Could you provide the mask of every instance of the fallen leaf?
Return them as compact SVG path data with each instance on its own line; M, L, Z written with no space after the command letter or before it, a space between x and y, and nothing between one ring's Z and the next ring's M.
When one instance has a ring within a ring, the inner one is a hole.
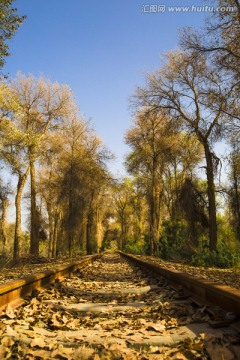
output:
M5 315L11 319L14 319L16 316L13 309L12 308L10 304L8 304L5 310Z
M45 341L41 338L35 338L35 340L34 338L30 344L31 347L37 347L44 348L46 345Z
M17 338L19 337L18 333L10 326L8 325L6 326L6 330L5 334L9 336L11 336Z
M1 343L2 345L7 347L11 347L14 343L13 339L11 337L5 336L7 337L2 338Z
M147 326L146 330L149 330L157 332L161 332L165 330L166 329L165 325L161 324L153 324L155 323L152 324Z

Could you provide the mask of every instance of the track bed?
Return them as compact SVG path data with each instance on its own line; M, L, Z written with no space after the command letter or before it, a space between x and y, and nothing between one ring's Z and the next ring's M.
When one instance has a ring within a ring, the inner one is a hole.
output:
M141 269L128 262L118 254L107 253L102 257L73 274L68 279L58 280L46 290L34 290L32 295L26 299L24 305L14 310L8 305L0 320L0 359L106 359L124 359L128 360L141 359L214 359L239 359L240 349L239 334L232 326L215 329L209 326L208 321L212 319L206 307L193 302L190 297L183 296L182 292L172 287L166 279Z

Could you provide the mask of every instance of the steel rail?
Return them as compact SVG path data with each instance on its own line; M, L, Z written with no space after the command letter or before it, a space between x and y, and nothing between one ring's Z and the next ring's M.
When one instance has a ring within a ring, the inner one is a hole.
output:
M180 286L185 289L195 297L200 300L213 305L218 306L222 308L227 311L233 312L240 315L240 290L233 288L229 286L221 285L216 284L218 283L201 278L195 277L186 273L175 270L163 268L160 265L153 262L140 259L138 257L128 254L119 251L118 253L124 257L132 261L140 266L150 270L164 277L172 283Z
M6 305L14 301L18 301L20 305L22 303L19 300L31 294L33 290L41 288L46 287L56 279L62 278L68 276L77 270L83 267L94 260L102 256L102 254L95 254L87 257L80 261L74 262L68 265L61 266L51 270L47 270L41 273L38 273L34 275L30 275L25 277L7 282L6 284L0 285L0 314L6 306Z

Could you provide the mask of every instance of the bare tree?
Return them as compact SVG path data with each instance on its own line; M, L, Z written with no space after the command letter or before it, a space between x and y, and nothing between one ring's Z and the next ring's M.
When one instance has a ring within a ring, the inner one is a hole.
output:
M237 77L234 79L239 81L240 70L239 72L240 54L240 4L239 0L218 0L216 4L219 8L219 11L214 12L207 18L206 25L203 30L195 30L191 28L187 28L183 29L181 39L181 44L183 48L188 50L190 49L195 52L209 56L213 62L217 67L233 74Z
M203 55L215 70L222 73L223 84L227 85L232 88L231 94L228 94L229 106L223 109L226 115L225 128L228 139L233 131L239 133L240 125L239 98L240 88L240 4L239 0L219 0L215 3L219 10L212 13L206 20L206 25L203 30L197 30L190 28L183 29L181 37L181 45L185 51L191 50L194 62L195 58Z

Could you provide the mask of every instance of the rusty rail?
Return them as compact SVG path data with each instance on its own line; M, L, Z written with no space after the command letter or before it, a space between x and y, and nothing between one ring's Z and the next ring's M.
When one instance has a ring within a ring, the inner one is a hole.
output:
M38 273L35 275L30 275L20 279L10 281L5 284L0 286L0 314L7 304L17 300L22 299L26 296L32 293L32 290L48 286L51 283L56 279L69 276L70 274L83 267L89 263L101 256L101 254L95 254L97 255L92 255L80 261L65 265L52 270L48 270L42 273Z
M119 252L121 255L137 264L141 267L146 268L166 278L171 282L184 288L188 291L195 297L206 303L214 304L215 306L219 306L227 311L234 312L240 316L240 290L238 290L229 286L219 285L214 282L201 278L195 277L186 273L175 270L166 269L155 263L154 262L142 260L132 255Z

